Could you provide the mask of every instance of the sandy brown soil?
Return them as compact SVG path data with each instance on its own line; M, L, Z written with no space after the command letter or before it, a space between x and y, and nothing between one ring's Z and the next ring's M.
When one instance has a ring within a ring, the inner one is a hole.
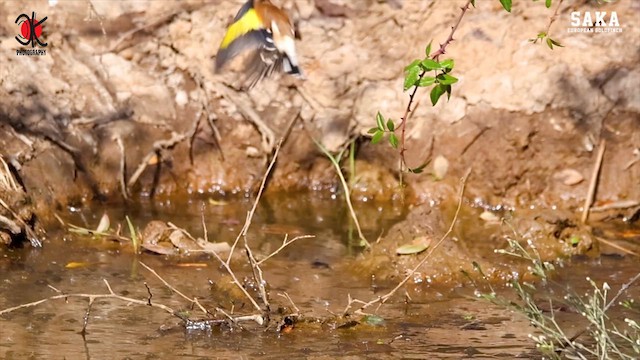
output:
M45 29L47 56L16 56L15 17L24 10L18 1L0 3L0 154L15 170L39 216L50 219L51 210L99 199L117 201L127 198L185 196L204 194L228 195L255 191L274 146L290 121L301 114L284 146L269 191L315 190L332 191L340 187L331 165L311 141L313 136L334 152L344 148L352 137L363 136L373 124L376 111L398 120L409 98L402 90L403 68L414 58L423 56L426 43L443 41L465 1L357 1L321 0L275 1L292 11L302 37L298 45L306 81L281 76L266 80L250 92L237 91L237 73L213 74L213 62L223 31L242 1L62 2L51 8L44 0L31 5L38 14L49 16ZM509 15L494 1L480 1L464 18L446 55L456 60L454 74L460 78L449 101L430 106L428 91L419 91L408 129L407 156L411 166L441 155L450 165L444 179L434 180L431 164L422 175L407 175L407 202L418 205L402 228L423 222L420 211L429 204L454 199L460 176L472 168L465 197L480 207L557 207L571 211L579 210L586 196L599 141L607 141L595 205L640 200L640 51L640 27L632 19L640 17L638 3L623 0L600 9L617 11L624 32L604 34L568 34L569 13L575 9L595 11L600 6L584 1L566 2L550 31L566 47L553 50L527 42L546 26L552 13L539 2L520 1ZM399 201L397 155L388 145L372 146L365 138L358 142L354 199ZM433 231L442 233L444 222ZM621 209L627 215L636 209Z

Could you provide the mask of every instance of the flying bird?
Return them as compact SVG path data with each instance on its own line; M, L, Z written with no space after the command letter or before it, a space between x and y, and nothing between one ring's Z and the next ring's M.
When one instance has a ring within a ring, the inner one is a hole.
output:
M297 58L295 44L295 28L293 22L285 12L267 0L249 0L241 7L227 31L221 43L215 62L216 72L220 72L232 59L241 54L246 52L248 56L245 63L244 73L250 89L265 77L269 76L275 71L283 71L288 74L303 77Z

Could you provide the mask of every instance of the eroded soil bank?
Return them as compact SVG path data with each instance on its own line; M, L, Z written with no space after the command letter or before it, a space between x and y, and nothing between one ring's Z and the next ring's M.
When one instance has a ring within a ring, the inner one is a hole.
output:
M48 16L45 34L49 43L46 56L16 56L15 16L28 10L19 2L2 2L0 29L0 153L6 163L0 196L7 204L0 214L13 221L2 224L3 242L10 242L10 233L23 232L19 239L36 241L40 224L52 224L54 213L100 201L114 203L167 202L200 196L219 198L254 194L274 148L290 122L299 116L286 140L267 190L274 193L314 190L323 198L341 193L336 172L311 139L317 139L333 152L341 150L372 127L377 110L397 120L409 99L402 91L403 66L422 54L426 42L444 40L464 1L365 1L349 3L304 0L281 2L299 23L302 40L298 45L307 80L300 81L285 77L269 79L250 92L238 91L234 73L213 74L212 65L219 41L238 4L226 1L140 2L62 2L52 7L45 2L34 3L37 13ZM355 202L392 203L395 209L409 209L405 220L384 231L379 263L388 261L397 245L420 236L438 237L446 230L462 174L471 169L463 203L474 206L477 217L484 209L499 217L514 209L523 233L536 228L549 243L549 257L596 250L590 230L578 224L601 142L606 144L594 206L608 212L591 216L634 218L640 197L640 67L640 29L634 21L640 12L637 2L623 1L611 4L566 4L551 30L564 47L553 51L526 41L547 25L551 12L539 3L523 2L508 15L496 2L481 2L465 16L446 55L456 60L456 74L460 79L450 100L431 108L428 91L419 91L407 131L408 164L417 165L429 159L444 158L449 170L438 180L430 164L423 175L405 175L406 189L400 194L397 153L387 146L371 145L364 136L355 142L355 173L351 175ZM575 9L617 11L623 31L619 33L582 34L568 33L569 13ZM469 259L470 248L455 241L439 250L441 259L460 258L460 262L432 267L450 275ZM381 215L374 212L359 215L364 222L375 222ZM579 247L563 230L580 233ZM401 274L415 259L397 269Z

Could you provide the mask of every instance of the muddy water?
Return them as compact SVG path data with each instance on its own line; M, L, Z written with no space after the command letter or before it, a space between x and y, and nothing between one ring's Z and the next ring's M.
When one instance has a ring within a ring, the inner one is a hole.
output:
M336 328L342 324L330 320L332 313L342 313L349 297L370 300L388 291L394 284L372 284L365 274L355 274L350 266L360 255L345 211L340 202L332 199L318 199L302 202L298 198L266 198L258 211L249 236L256 254L268 254L279 246L285 233L294 235L313 234L316 238L301 240L267 262L263 267L274 307L290 304L277 294L286 291L306 317L325 319L325 323L316 322L304 323L285 335L248 324L244 331L185 332L177 319L158 309L130 304L114 299L96 300L90 312L86 337L80 335L88 299L55 300L0 316L0 359L46 358L86 359L249 358L440 358L536 358L533 346L527 336L532 330L525 319L519 315L474 299L471 287L409 286L411 299L407 304L400 296L377 311L384 320L381 324ZM169 257L146 253L134 255L129 245L106 240L72 235L63 231L50 231L48 242L42 250L0 248L0 310L57 294L51 287L67 293L106 294L107 290L103 282L107 280L116 293L138 299L148 298L145 282L150 286L154 302L189 311L189 303L172 292L140 265L141 261L153 268L167 281L188 296L198 297L207 308L219 307L237 314L251 313L250 306L238 297L214 259L205 255ZM103 211L109 212L114 226L128 215L141 227L152 219L171 221L198 236L202 235L201 216L203 212L211 241L232 241L242 226L250 202L238 201L224 203L196 202L178 204L169 202L132 208L100 207L61 214L64 220L94 229ZM589 276L599 283L607 281L615 290L638 271L637 262L630 258L603 257L598 259L573 259L559 271L559 281L572 287L579 294L589 289L584 277ZM402 209L389 205L359 205L366 235L372 239L403 217ZM232 263L240 279L251 274L242 257ZM573 323L572 315L568 313L563 321ZM493 249L487 244L486 256L492 256ZM203 316L194 309L190 314L195 318ZM583 325L575 321L575 332ZM632 295L638 296L638 290L632 289Z

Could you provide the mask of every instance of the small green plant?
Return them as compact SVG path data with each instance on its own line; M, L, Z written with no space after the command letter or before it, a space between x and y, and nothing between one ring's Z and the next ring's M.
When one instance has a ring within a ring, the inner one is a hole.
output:
M508 239L508 248L495 250L498 253L518 258L530 264L527 269L528 274L537 279L537 283L514 277L507 285L515 291L516 301L498 293L487 280L486 284L490 291L486 292L481 291L479 285L467 274L476 287L476 296L499 306L508 308L527 317L537 332L529 334L537 348L546 358L555 359L608 359L614 357L622 359L637 359L640 355L640 328L636 320L625 318L626 329L621 330L610 317L608 312L626 290L640 278L640 272L623 286L613 297L609 296L610 287L606 282L599 286L593 279L587 278L593 290L583 296L579 296L567 290L562 301L571 311L581 315L587 322L586 327L573 336L569 335L554 316L554 305L551 298L546 299L545 311L539 306L541 293L539 288L544 288L551 282L550 275L556 268L552 262L543 261L532 242L528 240L526 248L514 239ZM633 299L618 303L624 308L632 310L637 318L638 311L633 309ZM480 266L474 262L474 269L486 280L487 278Z

